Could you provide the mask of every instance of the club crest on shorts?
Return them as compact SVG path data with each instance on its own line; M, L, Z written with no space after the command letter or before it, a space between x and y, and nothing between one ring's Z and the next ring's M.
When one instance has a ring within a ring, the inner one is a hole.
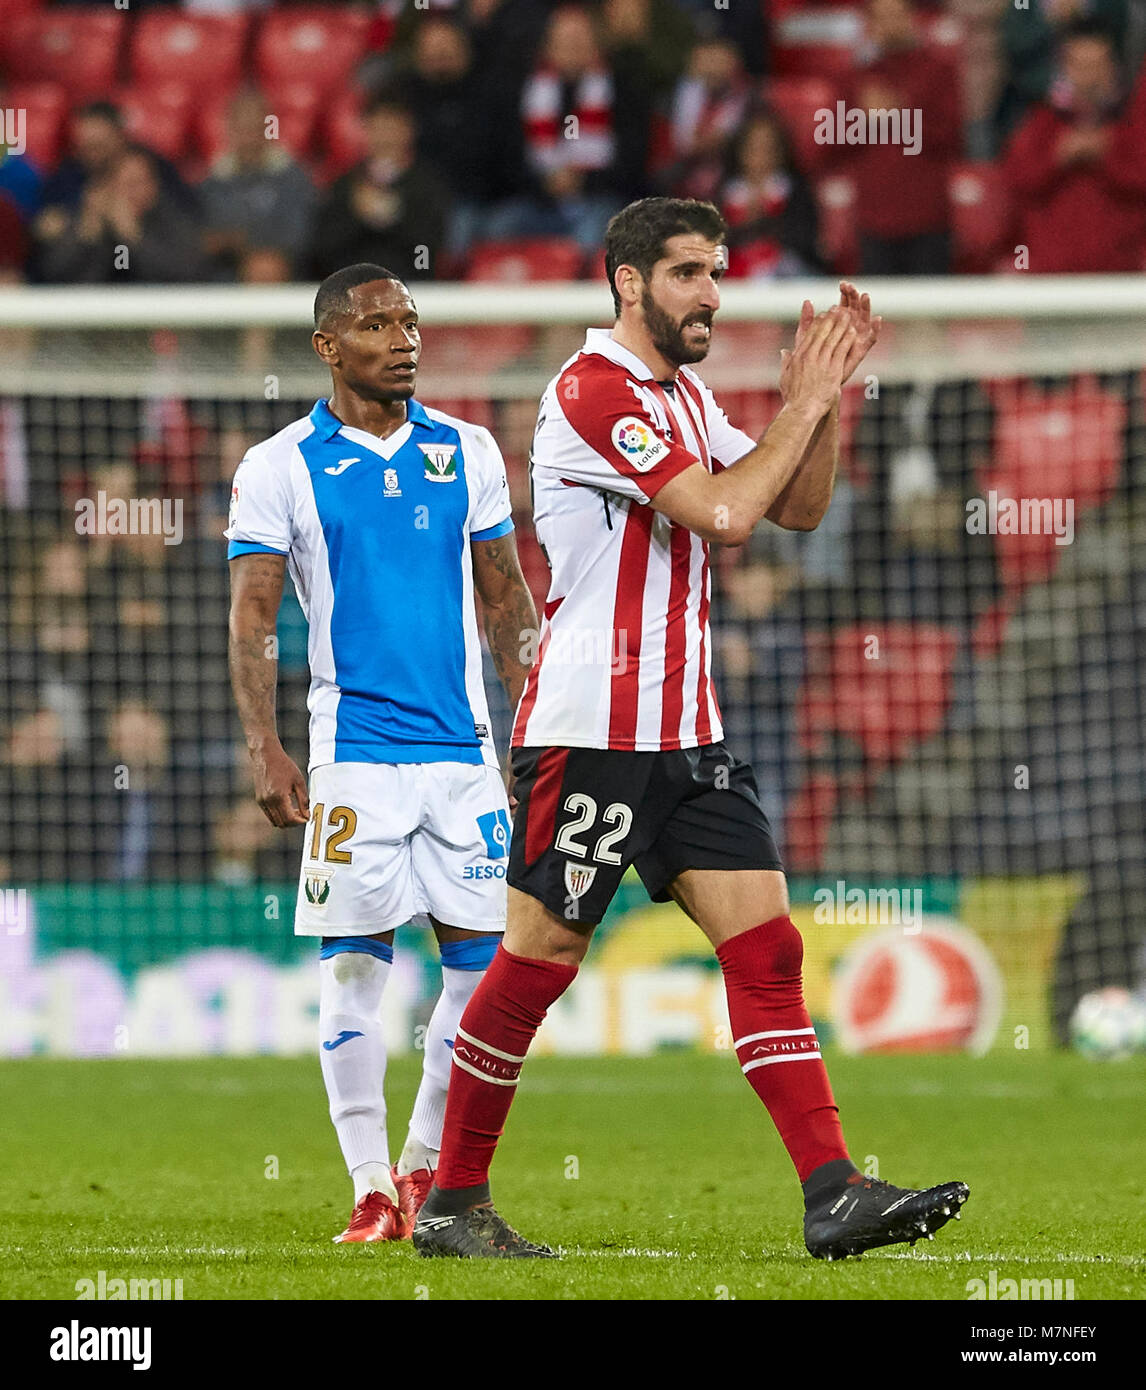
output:
M308 903L315 907L325 907L329 896L332 870L307 870L304 879L304 890Z
M566 861L564 867L564 881L569 896L575 900L583 896L589 889L594 881L597 870L595 866L591 866L576 864L570 861Z
M455 455L457 444L418 444L425 457L425 478L430 481L444 483L455 481L457 476Z

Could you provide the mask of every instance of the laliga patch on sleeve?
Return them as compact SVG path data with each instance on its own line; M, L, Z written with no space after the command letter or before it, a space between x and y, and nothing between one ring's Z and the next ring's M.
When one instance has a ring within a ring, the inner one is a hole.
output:
M228 524L228 529L234 528L237 520L238 508L240 497L240 486L236 481L232 487L229 507Z
M616 422L611 433L611 441L627 464L638 471L646 472L669 453L668 445L655 434L648 423L631 416L622 418Z

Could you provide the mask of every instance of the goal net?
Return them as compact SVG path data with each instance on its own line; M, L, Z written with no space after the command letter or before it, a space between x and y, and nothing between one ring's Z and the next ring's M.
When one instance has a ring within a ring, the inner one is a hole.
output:
M888 330L843 400L841 457L834 502L817 532L795 535L764 524L746 547L714 554L713 638L716 685L730 750L751 762L789 871L794 915L806 938L809 1004L819 1023L862 1048L865 1019L882 1045L1050 1046L1080 994L1103 985L1138 986L1144 973L1146 689L1146 295L1138 280L1013 280L886 282L874 293ZM0 878L0 1052L304 1050L312 1046L313 950L290 935L302 833L274 831L257 809L225 664L228 578L223 535L232 473L247 447L307 412L329 385L309 345L309 289L7 291L0 299ZM531 529L527 457L539 393L591 324L608 324L608 292L596 286L427 286L419 399L491 428L507 460L522 565L540 607L549 576ZM603 929L598 962L614 993L556 1012L550 1045L577 1051L722 1044L717 984L676 908L651 908L638 885L625 885ZM778 360L806 292L826 308L833 285L792 283L728 289L704 375L733 422L756 437L776 414ZM306 625L289 592L279 622L279 723L287 751L306 765ZM436 987L431 959L416 941L395 965L403 1011L388 1020L393 1042L410 1044ZM491 670L488 683L499 748L506 747L509 709ZM902 991L915 1020L897 1034L886 995ZM972 937L972 967L944 952ZM895 938L894 961L881 960L879 941Z

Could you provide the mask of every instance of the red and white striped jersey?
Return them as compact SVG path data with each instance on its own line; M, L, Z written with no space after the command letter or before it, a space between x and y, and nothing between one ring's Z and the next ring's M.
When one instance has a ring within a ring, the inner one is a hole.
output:
M602 329L590 329L584 346L548 385L541 402L531 459L535 528L553 571L534 662L517 712L512 740L514 746L563 746L658 752L708 744L722 739L721 719L711 679L709 555L707 542L647 505L661 487L697 461L714 473L754 449L754 440L730 424L703 381L685 366L671 383L657 382L642 361Z

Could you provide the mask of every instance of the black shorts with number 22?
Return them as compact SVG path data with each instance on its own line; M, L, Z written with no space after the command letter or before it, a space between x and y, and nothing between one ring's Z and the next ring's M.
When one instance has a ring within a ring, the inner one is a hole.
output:
M668 885L685 869L778 870L783 866L767 819L760 805L751 766L731 755L722 742L683 750L647 752L555 747L513 748L511 758L517 802L506 881L567 920L596 925L602 918L627 868L633 864L652 900L669 901Z

